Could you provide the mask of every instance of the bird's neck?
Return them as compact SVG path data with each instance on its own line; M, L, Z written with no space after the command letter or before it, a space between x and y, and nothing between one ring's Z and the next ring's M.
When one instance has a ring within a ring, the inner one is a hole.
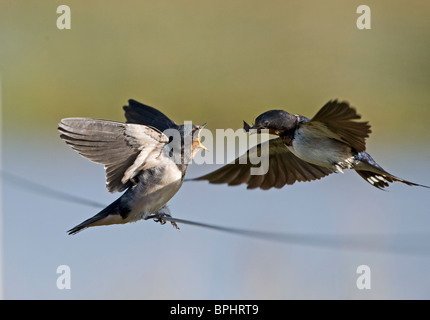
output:
M285 145L290 146L292 146L296 131L299 127L301 123L307 122L310 120L309 119L303 116L299 115L294 115L295 117L295 121L293 125L290 128L283 130L278 134L282 139Z
M180 170L182 174L182 178L184 178L188 165L188 163L178 163L176 164L179 170Z
M292 143L295 135L296 127L280 132L279 136L281 137L285 145L290 146L292 146Z

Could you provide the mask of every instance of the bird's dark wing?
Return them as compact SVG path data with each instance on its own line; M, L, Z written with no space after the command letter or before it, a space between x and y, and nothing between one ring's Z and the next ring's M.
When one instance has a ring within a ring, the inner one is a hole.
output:
M322 107L312 119L308 122L303 123L302 126L316 126L330 130L325 133L332 138L346 143L359 152L365 151L365 140L371 132L369 122L359 122L353 121L362 117L357 114L355 109L350 106L347 102L339 102L336 100L332 100Z
M293 184L297 181L310 181L322 178L333 172L333 170L308 163L300 159L290 152L284 144L281 138L277 138L262 143L252 148L232 162L215 171L192 180L207 180L211 183L219 184L226 183L231 186L246 183L248 189L260 188L265 190L273 187L280 188L287 184L289 185ZM267 173L263 175L251 175L251 168L255 168L260 166L255 159L256 155L261 155L261 150L265 150L267 146L268 143L269 157L269 165Z
M152 128L146 126L134 124L125 124L117 122L85 118L67 118L60 121L59 125L60 137L75 150L81 155L90 160L104 165L106 172L106 185L109 192L115 192L124 190L133 184L132 178L141 170L145 169L145 164L154 162L153 157L159 156L163 146L170 141L164 134Z
M160 111L154 108L131 99L130 98L128 106L124 106L123 108L125 112L126 123L139 124L153 127L162 132L170 128L177 128L176 123L170 119Z

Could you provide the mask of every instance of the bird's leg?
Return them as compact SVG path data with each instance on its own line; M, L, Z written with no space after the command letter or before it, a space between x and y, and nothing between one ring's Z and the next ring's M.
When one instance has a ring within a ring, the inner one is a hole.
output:
M167 218L172 217L170 213L170 210L166 207L168 206L164 206L158 210L155 214L150 215L145 218L145 220L152 219L156 222L160 222L163 226L168 220L164 219ZM179 230L180 229L176 223L177 222L171 221L170 221L173 226L177 229Z
M167 218L172 216L171 215L166 213L158 213L154 215L154 221L157 222L161 223L163 225L168 221L163 218ZM170 221L172 225L173 226L177 229L179 230L180 229L176 223L177 222L171 221Z

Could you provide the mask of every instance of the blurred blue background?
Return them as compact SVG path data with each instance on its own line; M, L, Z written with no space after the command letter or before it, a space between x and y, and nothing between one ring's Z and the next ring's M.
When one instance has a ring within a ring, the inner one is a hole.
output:
M328 100L336 98L348 100L373 127L367 151L388 171L410 181L430 185L430 148L428 126L430 115L430 5L421 1L382 1L368 3L372 11L372 30L358 30L356 25L358 1L216 1L128 1L120 3L67 1L72 13L72 29L60 31L56 27L58 1L48 0L41 3L0 1L0 69L2 100L2 170L68 193L108 204L118 197L107 193L103 167L82 158L60 140L56 127L61 118L79 116L124 121L122 107L130 97L158 108L178 123L190 120L199 124L208 122L207 129L239 128L244 120L250 121L267 109L280 108L310 117ZM199 182L186 183L169 204L174 217L225 226L272 232L302 234L308 239L320 235L338 236L340 248L283 243L251 238L185 225L178 231L170 226L147 221L117 226L91 228L75 236L67 236L66 230L95 214L98 209L32 192L2 178L3 297L7 299L416 299L430 299L430 233L429 190L396 183L386 193L372 187L352 171L310 183L300 183L278 190L246 190L245 186L230 187ZM59 290L56 285L58 265L68 265L71 270L71 290ZM356 268L364 264L371 268L371 290L358 290ZM381 251L356 250L345 240L362 234L367 247L385 249ZM186 177L195 177L217 167L191 165ZM366 234L382 235L380 244L378 238L365 238Z

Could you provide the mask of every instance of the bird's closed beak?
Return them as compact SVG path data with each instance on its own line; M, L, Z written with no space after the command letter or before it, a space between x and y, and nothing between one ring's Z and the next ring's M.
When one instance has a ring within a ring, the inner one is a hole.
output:
M243 128L245 132L250 132L248 131L252 129L252 128L247 122L243 120Z
M246 132L250 132L250 134L252 134L257 133L260 128L261 130L261 128L255 125L250 126L247 122L243 121L244 125L243 126L244 131Z

